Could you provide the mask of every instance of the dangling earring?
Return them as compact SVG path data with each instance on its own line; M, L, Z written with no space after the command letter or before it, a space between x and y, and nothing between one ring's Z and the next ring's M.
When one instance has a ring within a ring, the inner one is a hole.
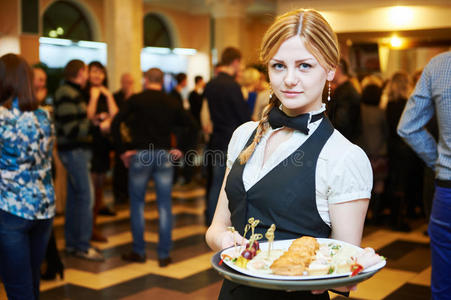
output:
M330 101L331 99L331 95L330 97L331 93L331 85L329 80L328 82L328 95L327 100Z
M273 90L271 86L270 85L269 91L270 95L269 93L269 99L271 100L273 96Z

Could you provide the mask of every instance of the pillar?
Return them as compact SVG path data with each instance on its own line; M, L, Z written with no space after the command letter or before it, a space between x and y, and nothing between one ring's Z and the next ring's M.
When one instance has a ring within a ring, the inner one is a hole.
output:
M214 48L217 54L217 59L219 62L222 51L227 47L232 46L241 49L245 42L245 35L246 31L245 22L246 10L247 6L251 4L253 0L213 0L210 4L211 13L213 18L214 26Z
M134 78L135 82L134 88L136 93L142 90L142 74L140 66L140 54L143 47L143 4L142 0L106 0L104 4L105 21L107 50L107 62L109 82L109 87L111 91L117 91L120 87L120 78L123 73L131 73Z

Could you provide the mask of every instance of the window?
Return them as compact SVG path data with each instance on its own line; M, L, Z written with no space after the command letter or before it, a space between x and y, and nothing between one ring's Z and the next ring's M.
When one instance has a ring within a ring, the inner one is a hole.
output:
M66 1L57 1L49 6L43 17L43 36L47 37L68 39L75 40L81 40L92 41L93 37L91 27L84 13L73 3Z
M172 40L168 29L162 18L154 14L147 14L144 19L144 47L160 47L173 48Z

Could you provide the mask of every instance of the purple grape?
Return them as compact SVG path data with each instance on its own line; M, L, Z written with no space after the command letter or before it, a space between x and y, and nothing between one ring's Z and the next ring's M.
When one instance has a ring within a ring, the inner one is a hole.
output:
M246 259L251 260L253 257L252 252L250 250L246 249L242 252L241 256L245 258Z

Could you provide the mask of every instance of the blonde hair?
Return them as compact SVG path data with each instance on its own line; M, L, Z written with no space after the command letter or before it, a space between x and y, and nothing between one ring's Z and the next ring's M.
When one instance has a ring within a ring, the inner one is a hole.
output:
M395 101L401 98L406 99L408 99L412 88L411 82L408 73L407 73L403 71L399 71L395 73L394 73L390 80L388 84L388 102Z
M254 86L259 82L261 74L260 73L258 70L252 67L247 67L243 72L241 79L241 85L246 87L250 86Z
M298 9L279 16L276 19L266 32L262 41L260 53L260 59L264 64L268 64L270 60L277 52L283 42L295 36L299 36L304 42L306 49L312 54L322 67L328 70L334 70L338 64L340 56L337 37L329 24L320 13L311 9ZM239 157L241 165L246 163L253 153L263 135L269 127L268 119L268 115L272 108L280 105L280 102L275 95L272 95L267 106L263 110L262 117L257 128L256 133L252 142L247 148L243 150Z

